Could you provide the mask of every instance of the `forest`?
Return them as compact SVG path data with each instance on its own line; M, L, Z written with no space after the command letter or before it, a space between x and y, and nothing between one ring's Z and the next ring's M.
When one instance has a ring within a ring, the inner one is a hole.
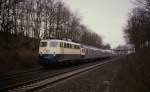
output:
M72 41L101 48L107 49L111 48L109 44L103 44L102 37L97 34L90 29L88 27L81 23L81 19L79 15L70 11L70 10L65 4L62 0L1 0L0 3L0 31L6 33L11 34L16 36L12 38L11 38L6 35L7 39L8 38L6 43L4 47L6 47L11 48L8 46L14 45L14 49L15 47L20 48L21 46L19 43L26 41L25 45L31 44L30 41L32 39L36 39L37 42L41 39L71 39ZM18 40L19 39L18 43L9 45L10 42L14 40ZM33 47L35 46L30 46Z

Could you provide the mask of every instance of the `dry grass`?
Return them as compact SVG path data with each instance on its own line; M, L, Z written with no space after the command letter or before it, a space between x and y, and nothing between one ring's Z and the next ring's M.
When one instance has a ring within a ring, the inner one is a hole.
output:
M0 67L0 71L1 73L5 73L10 72L23 70L31 68L38 67L37 61L38 53L30 50L24 49L20 49L13 51L15 50L11 50L7 51L9 50L0 49L0 62L1 60Z
M113 82L113 86L111 90L113 90L113 92L148 92L150 91L149 87L150 88L150 59L149 54L150 56L150 49L141 49L143 50L139 50L136 54L133 54L129 56L125 59L122 61L124 61L121 67L122 67L120 71L118 73L116 77Z
M38 42L40 42L36 39L25 37L20 36L12 34L5 32L0 32L0 43L1 41L0 46L0 72L1 74L4 73L15 71L25 70L26 69L31 68L38 67L37 61L38 51Z

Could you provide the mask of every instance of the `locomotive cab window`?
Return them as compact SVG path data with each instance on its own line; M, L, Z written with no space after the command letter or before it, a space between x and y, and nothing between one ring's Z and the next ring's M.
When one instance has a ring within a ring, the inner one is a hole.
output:
M47 42L40 42L40 47L47 47Z

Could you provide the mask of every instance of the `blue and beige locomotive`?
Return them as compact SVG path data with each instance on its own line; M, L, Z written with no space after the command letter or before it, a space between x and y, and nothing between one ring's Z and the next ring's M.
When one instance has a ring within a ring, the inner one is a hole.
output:
M105 50L94 47L83 45L81 45L81 44L69 41L60 40L54 39L48 39L46 40L42 40L40 41L39 52L39 63L44 66L50 65L52 64L56 64L65 62L69 62L74 60L74 61L78 62L78 60L90 60L94 59L110 57L111 55L110 51L109 50Z

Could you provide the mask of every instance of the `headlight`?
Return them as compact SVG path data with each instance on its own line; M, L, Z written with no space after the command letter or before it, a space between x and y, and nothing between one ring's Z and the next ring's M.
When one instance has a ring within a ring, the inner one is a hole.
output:
M56 56L56 53L54 51L53 56Z
M46 50L47 53L51 51L50 50Z
M42 56L42 52L40 52L39 55Z

